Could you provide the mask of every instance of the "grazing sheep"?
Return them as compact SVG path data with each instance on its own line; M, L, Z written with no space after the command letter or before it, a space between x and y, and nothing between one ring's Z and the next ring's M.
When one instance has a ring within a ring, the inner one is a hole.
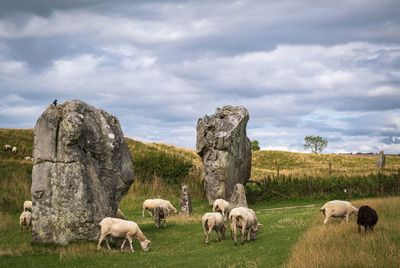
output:
M17 147L14 146L12 149L12 153L16 154L17 152Z
M376 211L370 207L365 205L366 206L361 206L358 211L357 219L358 231L360 234L361 230L361 226L365 227L364 228L364 230L365 234L368 230L374 231L374 227L378 220L378 216Z
M221 212L223 217L227 217L227 213L229 209L229 202L223 199L216 199L213 204L213 212Z
M27 211L25 211L21 213L19 221L20 225L20 229L21 233L24 225L26 228L25 230L27 231L29 227L33 226L32 225L31 220L32 216L31 212Z
M325 218L323 222L326 225L330 217L337 218L342 218L340 219L346 218L346 222L348 222L349 215L353 214L357 216L358 209L351 204L351 203L346 201L334 200L335 201L330 201L325 204L320 210L324 213L325 217Z
M212 212L214 213L205 213L202 218L202 225L205 237L205 243L208 244L209 242L208 237L209 239L209 234L214 230L216 231L217 235L217 240L220 241L225 239L225 232L226 228L224 224L224 220L223 216L219 213L218 213ZM219 232L221 235L221 240L219 237Z
M144 217L144 211L147 210L148 210L150 216L153 216L154 209L158 203L163 202L166 204L169 211L170 213L171 211L176 214L177 212L176 208L172 205L170 201L162 199L148 199L143 202L142 217Z
M128 219L120 209L118 208L116 215L116 218L123 219L123 220L127 220Z
M4 151L7 151L12 149L12 146L7 144L5 145L4 146Z
M159 202L154 209L153 212L155 223L156 228L159 228L162 220L164 223L164 227L166 227L166 218L167 218L169 214L169 210L166 203L164 202Z
M32 212L32 201L24 201L23 206L23 211L28 211Z
M129 221L124 220L115 218L107 217L102 220L99 224L101 228L100 238L98 244L98 249L100 249L102 240L106 240L106 243L109 250L111 249L109 245L108 238L110 236L117 238L125 238L123 242L121 247L121 251L123 250L126 240L128 240L130 245L131 251L134 251L132 244L132 238L137 239L140 243L141 246L144 251L148 251L149 249L150 240L146 239L139 227L135 222Z
M245 235L247 230L247 241L250 241L250 238L256 239L256 234L262 225L258 223L254 210L248 208L242 207L238 207L232 209L229 214L230 225L231 231L231 238L232 236L232 230L234 237L234 244L237 245L237 227L241 228L241 244L243 244Z

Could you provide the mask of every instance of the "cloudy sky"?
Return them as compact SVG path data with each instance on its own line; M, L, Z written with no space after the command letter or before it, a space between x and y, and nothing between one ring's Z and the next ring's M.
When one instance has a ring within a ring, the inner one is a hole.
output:
M37 118L55 98L62 102L72 99L81 99L118 117L126 136L146 141L158 141L194 149L197 119L214 112L216 108L225 105L243 105L249 110L248 137L259 141L263 149L303 151L304 136L319 135L328 139L329 144L325 152L400 152L400 2L396 0L300 1L296 0L266 1L127 1L89 0L55 1L44 0L7 0L0 3L0 128L33 128Z

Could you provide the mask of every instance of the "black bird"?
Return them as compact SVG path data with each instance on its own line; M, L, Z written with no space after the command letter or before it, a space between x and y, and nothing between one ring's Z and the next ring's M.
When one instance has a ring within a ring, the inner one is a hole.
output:
M52 104L56 106L57 104L57 99L55 99Z

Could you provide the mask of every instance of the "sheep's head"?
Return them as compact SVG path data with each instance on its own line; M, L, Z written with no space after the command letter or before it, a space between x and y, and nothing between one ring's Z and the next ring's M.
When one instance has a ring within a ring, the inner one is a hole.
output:
M356 216L358 216L358 213L359 209L353 206L353 214Z
M140 242L142 249L147 252L149 250L149 246L151 242L150 240L146 239L145 240Z

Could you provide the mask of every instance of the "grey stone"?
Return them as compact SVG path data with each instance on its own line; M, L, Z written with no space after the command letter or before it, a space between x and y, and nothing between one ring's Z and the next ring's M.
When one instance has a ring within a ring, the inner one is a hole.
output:
M34 163L32 174L32 186L31 190L33 203L32 219L33 223L32 236L34 242L64 244L72 241L87 240L95 240L99 232L98 224L104 217L115 216L121 199L128 190L134 179L133 174L132 160L129 149L125 142L121 128L117 118L100 109L95 108L81 101L75 100L59 105L50 105L44 112L37 121L34 133L34 147L33 151Z
M247 202L246 194L245 193L245 189L243 185L239 183L235 185L234 188L232 195L230 199L230 208L239 207L248 207Z
M246 131L246 126L249 119L249 114L246 108L241 106L224 106L221 110L219 107L212 116L205 116L199 119L197 125L197 141L196 148L198 155L202 158L204 166L204 187L206 196L210 205L212 204L215 199L221 198L226 200L230 199L235 184L240 183L245 184L250 177L251 165L251 150L250 141L247 136Z
M185 186L182 186L182 190L180 206L181 206L180 213L180 214L187 215L191 215L192 211L191 195L190 194L189 188L187 185L183 185Z

